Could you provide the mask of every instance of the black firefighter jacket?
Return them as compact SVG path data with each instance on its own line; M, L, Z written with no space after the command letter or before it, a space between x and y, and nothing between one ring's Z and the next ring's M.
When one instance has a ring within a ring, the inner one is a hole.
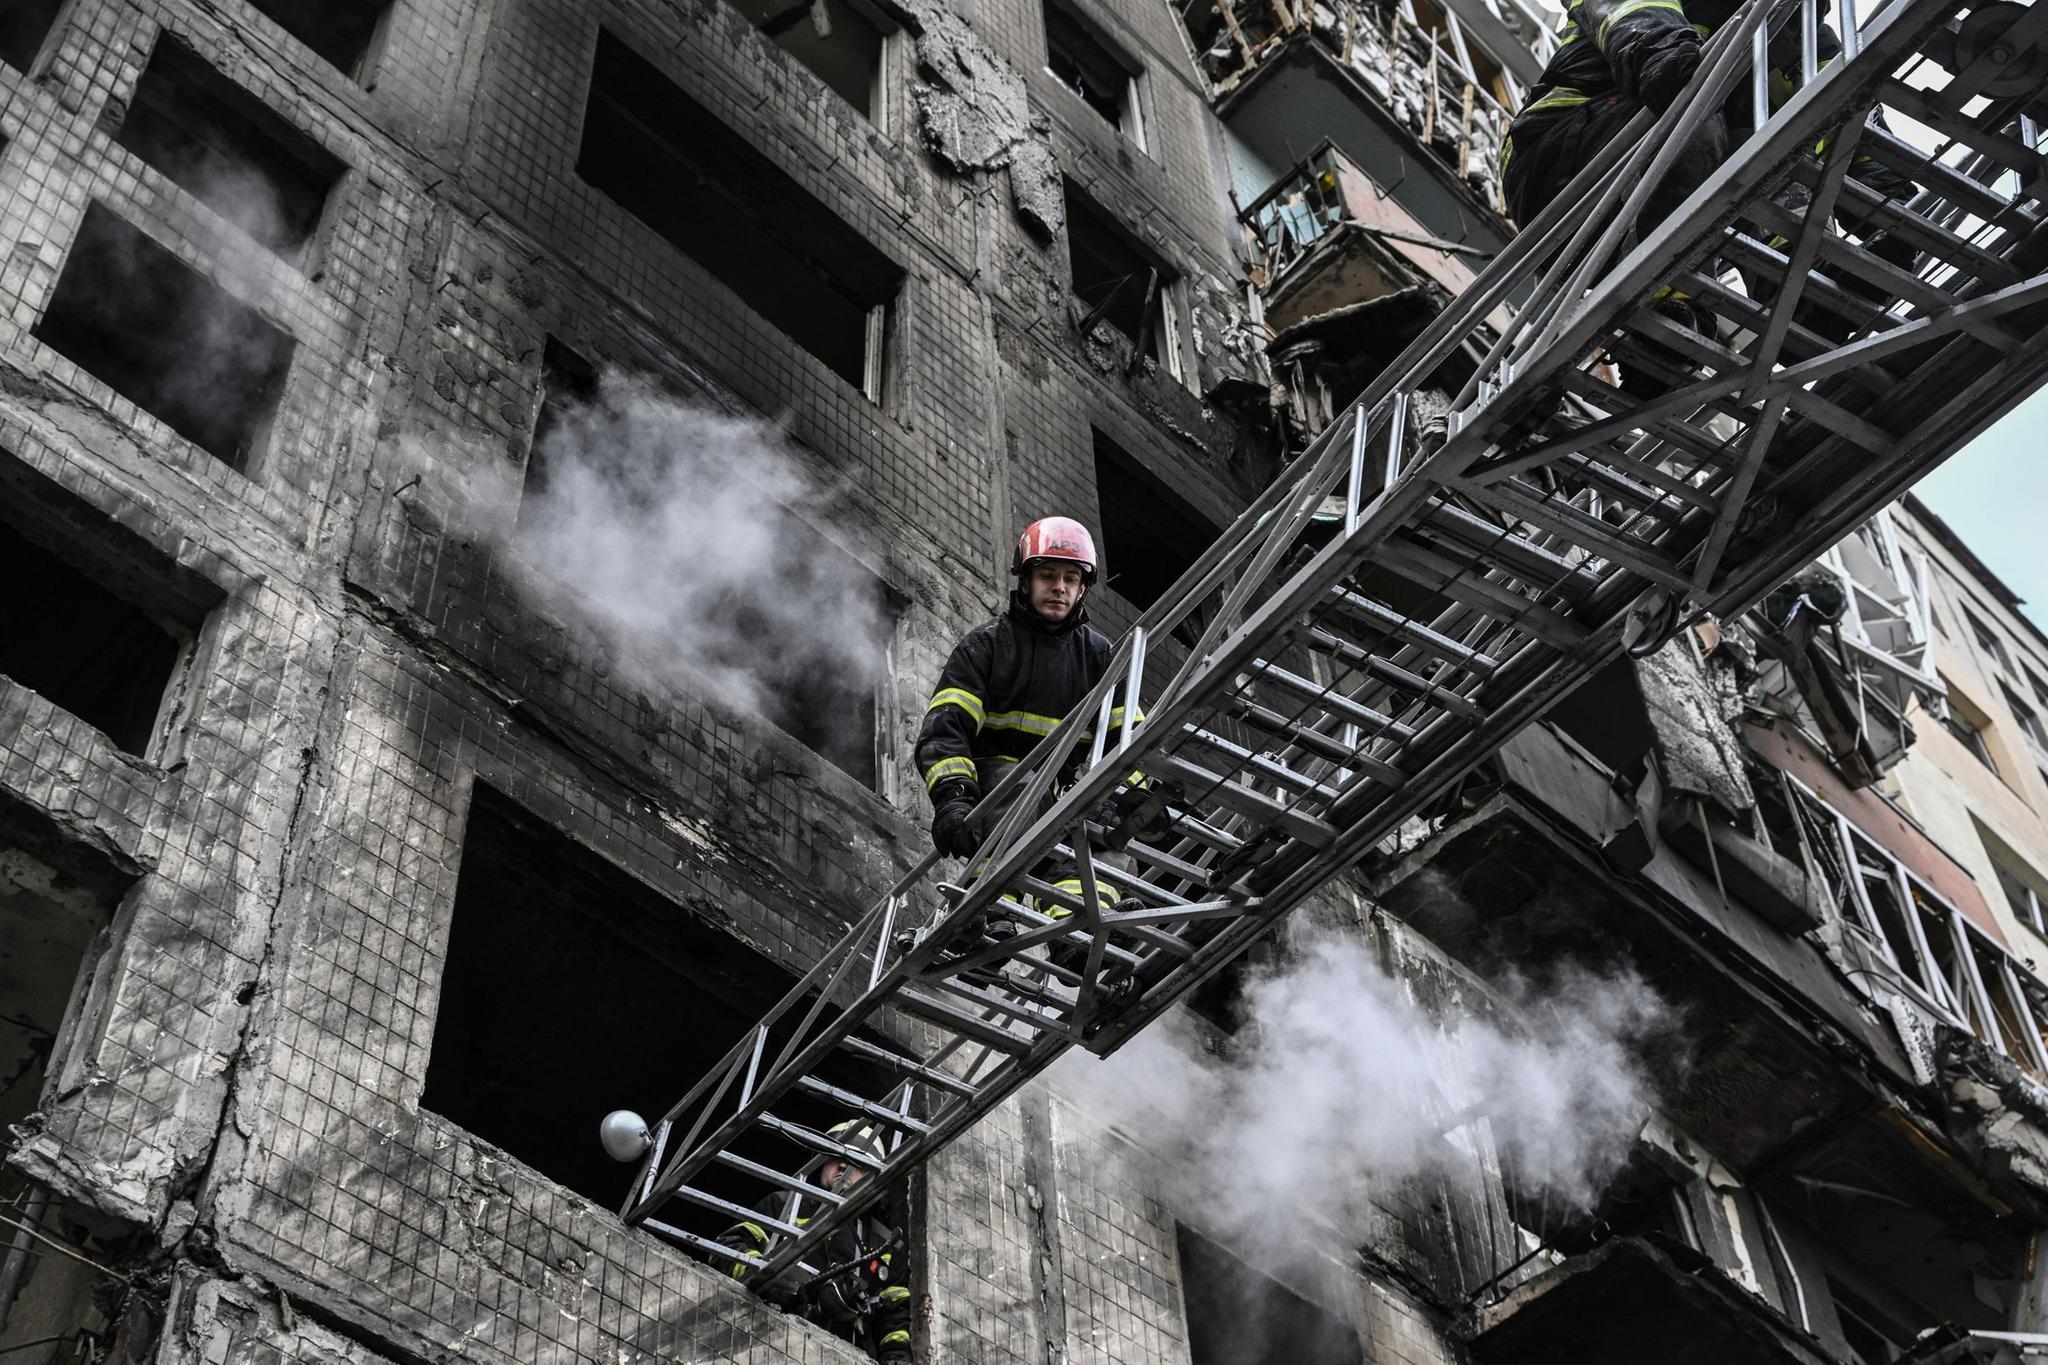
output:
M1013 592L1007 613L973 628L954 648L931 695L916 746L915 761L929 793L960 779L974 784L978 795L994 783L1010 764L1026 757L1105 674L1113 654L1110 640L1087 624L1084 607L1078 604L1068 620L1052 626L1036 614L1020 594ZM1123 724L1122 707L1111 715L1112 733Z

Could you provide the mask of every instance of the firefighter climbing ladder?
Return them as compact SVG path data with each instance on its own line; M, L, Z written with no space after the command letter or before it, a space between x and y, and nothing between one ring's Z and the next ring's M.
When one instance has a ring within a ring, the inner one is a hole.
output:
M2043 226L2048 5L1892 0L1859 20L1843 0L1843 58L1816 71L1816 0L1751 1L1713 41L1688 96L1656 120L1643 113L1225 534L1119 645L1111 672L995 795L1008 811L968 870L928 858L870 908L831 951L658 1121L622 1211L626 1219L728 1261L736 1257L692 1230L750 1216L772 1234L751 1283L811 1274L831 1233L1071 1046L1110 1051L1408 819L1585 677L1626 650L1647 652L1700 612L1733 615L1827 548L2030 392L2048 372L2048 226ZM1630 246L1634 217L1685 138L1739 85L1761 110L1768 99L1751 57L1790 24L1804 53L1806 83L1649 240ZM845 1118L870 1122L891 1152L880 1177L834 1194L811 1174L826 1155L856 1156L826 1134ZM1712 337L1679 326L1650 305L1669 288L1706 303L1722 321ZM1905 173L1920 189L1909 202L1887 201L1846 173L1867 158ZM1056 861L1076 869L1078 896L1046 883ZM1112 713L1143 698L1144 721L1112 731ZM1526 297L1503 334L1486 319L1518 294ZM785 1197L779 1219L747 1209L770 1191ZM1461 383L1446 418L1428 392ZM1613 364L1662 381L1618 386Z

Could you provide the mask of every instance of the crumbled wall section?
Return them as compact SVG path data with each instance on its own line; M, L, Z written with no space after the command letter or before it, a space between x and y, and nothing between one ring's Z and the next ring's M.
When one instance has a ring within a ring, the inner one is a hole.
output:
M1668 789L1708 798L1729 814L1744 812L1754 805L1743 752L1731 721L1740 711L1741 701L1725 669L1702 667L1689 636L1682 635L1658 651L1635 662L1634 667L1653 734L1653 747Z
M1004 170L1014 210L1039 238L1048 241L1058 236L1065 223L1064 196L1051 146L1050 122L1032 107L1028 89L1019 74L995 55L942 0L912 0L902 7L911 23L922 80L913 92L925 148L955 173Z

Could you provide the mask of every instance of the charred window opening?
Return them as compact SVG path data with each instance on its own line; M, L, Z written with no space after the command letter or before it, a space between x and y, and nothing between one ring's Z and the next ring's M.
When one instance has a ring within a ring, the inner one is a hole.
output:
M0 1134L28 1121L51 1086L77 1084L78 1035L94 1006L91 969L106 957L114 913L134 878L62 834L47 816L0 794ZM103 1331L107 1320L95 1309L94 1290L108 1287L93 1266L53 1253L21 1231L24 1225L105 1257L88 1232L102 1224L81 1219L79 1211L5 1166L0 1166L0 1213L12 1226L0 1225L0 1356L12 1361L49 1362L86 1358L66 1352L57 1337L77 1344L79 1331Z
M0 61L20 71L27 71L36 58L62 7L64 0L8 0L0 9Z
M265 436L292 357L293 341L251 307L235 299L172 253L98 203L89 207L36 336L228 466L247 473Z
M282 256L295 261L316 228L329 194L343 171L343 162L168 34L158 41L115 139L216 212Z
M1154 358L1176 376L1180 374L1179 349L1172 292L1176 275L1138 245L1070 182L1065 190L1072 293L1085 310L1080 327L1085 336L1099 323L1106 323L1131 342L1134 359Z
M373 84L372 77L392 7L388 0L252 0L252 5L330 65L365 87Z
M0 572L7 586L0 594L0 672L102 731L120 750L139 755L147 752L165 692L187 645L160 620L125 601L11 528L0 524Z
M589 405L598 395L599 379L598 369L580 354L551 335L546 338L542 367L542 397L524 474L521 509L522 517L530 504L528 500L545 493L550 485L550 441L570 411Z
M1356 1328L1268 1277L1227 1250L1181 1224L1175 1224L1192 1365L1363 1365L1364 1359Z
M1094 461L1104 540L1105 584L1140 609L1152 606L1191 568L1219 535L1218 530L1189 503L1098 430L1093 432Z
M884 125L885 108L887 36L895 27L862 0L731 0L735 7L767 38L808 69L872 123Z
M606 1157L597 1140L603 1114L622 1107L655 1117L679 1098L675 1079L710 1067L793 983L795 978L740 940L721 932L493 790L479 785L471 801L422 1105L602 1206L617 1207L633 1170ZM716 1167L701 1178L713 1193L749 1206L765 1191ZM815 1128L846 1117L798 1097L777 1109L780 1117ZM679 1203L668 1212L687 1230L713 1238L734 1220L714 1213L690 1214ZM798 1150L764 1144L741 1154L788 1170L803 1159ZM825 1073L835 1083L880 1094L883 1078L852 1067Z
M577 173L725 284L752 310L876 403L882 400L889 312L903 280L903 271L770 160L610 33L599 33Z
M1107 122L1143 148L1144 140L1137 87L1142 68L1106 42L1084 18L1052 0L1046 0L1044 7L1047 49L1047 70Z
M1613 661L1551 708L1545 718L1617 774L1626 774L1650 749L1654 736L1633 663L1625 658Z
M0 672L98 729L123 751L152 758L166 697L188 661L201 621L220 598L219 589L167 560L148 543L8 456L0 456L0 641Z
M707 662L747 667L762 685L759 702L766 717L801 744L871 789L879 789L882 767L876 681L888 673L886 640L900 607L885 586L856 561L799 518L779 509L773 516L778 567L788 566L788 577L773 572L752 593L732 595L714 610L728 618L717 635L745 651L745 658ZM769 599L805 592L816 566L836 563L840 583L855 585L834 609L851 609L864 598L872 619L881 625L884 638L874 641L872 658L844 660L842 667L824 667L812 641L790 639L783 615L765 605Z

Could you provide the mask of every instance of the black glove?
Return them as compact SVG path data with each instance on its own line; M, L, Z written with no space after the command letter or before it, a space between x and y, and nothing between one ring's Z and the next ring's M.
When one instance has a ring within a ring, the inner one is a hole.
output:
M874 1300L857 1269L850 1269L818 1282L812 1287L811 1298L820 1318L827 1323L847 1323L861 1317L872 1308Z
M979 846L981 835L970 819L980 800L979 786L962 778L940 785L933 795L935 812L931 829L934 845L940 853L962 857L971 856Z
M1698 39L1689 32L1661 38L1654 50L1643 55L1636 69L1635 92L1642 101L1659 114L1663 113L1684 90L1701 62L1702 48Z

